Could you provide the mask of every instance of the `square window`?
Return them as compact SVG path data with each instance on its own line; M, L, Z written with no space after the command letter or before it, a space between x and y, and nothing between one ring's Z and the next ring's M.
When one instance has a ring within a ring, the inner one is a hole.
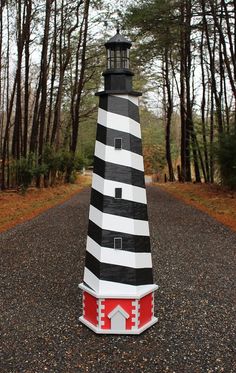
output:
M117 199L121 199L122 197L122 188L115 188L115 198Z
M114 249L120 249L121 251L122 247L122 238L121 237L118 237L114 238Z
M115 149L121 150L122 148L122 139L120 138L115 138L114 141L114 145Z

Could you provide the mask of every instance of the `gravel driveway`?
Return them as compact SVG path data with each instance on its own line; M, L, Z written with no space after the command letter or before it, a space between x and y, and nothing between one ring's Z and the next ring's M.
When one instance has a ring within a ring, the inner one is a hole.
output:
M29 373L120 372L168 372L185 373L236 372L235 333L235 262L236 234L203 213L177 200L160 189L151 185L148 189L149 212L155 279L161 288L156 292L156 312L160 322L140 336L110 336L96 335L77 321L81 311L81 294L77 286L82 279L88 217L88 209L90 190L86 189L62 205L49 210L32 220L16 227L0 235L1 261L1 315L2 347L0 372Z

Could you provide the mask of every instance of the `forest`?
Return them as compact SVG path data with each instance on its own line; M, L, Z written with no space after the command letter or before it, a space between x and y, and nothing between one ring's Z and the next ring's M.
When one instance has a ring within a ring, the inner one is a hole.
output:
M168 0L127 1L79 0L72 2L68 0L1 0L0 13L0 189L21 188L26 189L33 184L38 187L45 187L60 183L74 182L78 171L85 167L92 166L96 129L97 99L94 95L103 85L102 72L105 68L105 52L104 43L115 33L117 21L120 25L121 32L133 42L131 53L131 68L135 74L134 88L143 92L140 104L146 174L154 174L169 181L205 183L219 183L236 189L236 0Z

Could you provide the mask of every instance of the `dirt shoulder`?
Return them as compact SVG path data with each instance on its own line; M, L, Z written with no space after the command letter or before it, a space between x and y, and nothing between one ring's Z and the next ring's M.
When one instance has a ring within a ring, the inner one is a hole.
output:
M199 184L186 183L182 184L178 183L157 183L153 184L160 187L164 190L185 202L207 213L214 218L220 222L231 228L232 230L236 231L236 192L232 193L223 189L219 186L215 185Z
M35 188L29 189L25 195L20 194L15 191L8 191L0 192L0 232L6 231L7 229L11 228L20 223L22 223L31 219L50 208L62 203L67 200L80 191L86 186L90 185L91 181L91 177L79 176L77 182L74 184L69 184L46 188L39 189Z

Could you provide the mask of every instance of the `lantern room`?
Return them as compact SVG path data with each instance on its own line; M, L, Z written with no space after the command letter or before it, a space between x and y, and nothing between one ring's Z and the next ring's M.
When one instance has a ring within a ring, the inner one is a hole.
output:
M105 81L105 92L127 93L132 91L132 78L133 74L130 70L130 50L132 43L127 39L121 35L119 29L117 29L117 33L105 43L106 51L106 69L103 74Z
M105 45L107 52L107 68L108 70L113 69L129 69L129 53L132 43L124 37L119 33L119 29L117 29L117 34L110 39Z

